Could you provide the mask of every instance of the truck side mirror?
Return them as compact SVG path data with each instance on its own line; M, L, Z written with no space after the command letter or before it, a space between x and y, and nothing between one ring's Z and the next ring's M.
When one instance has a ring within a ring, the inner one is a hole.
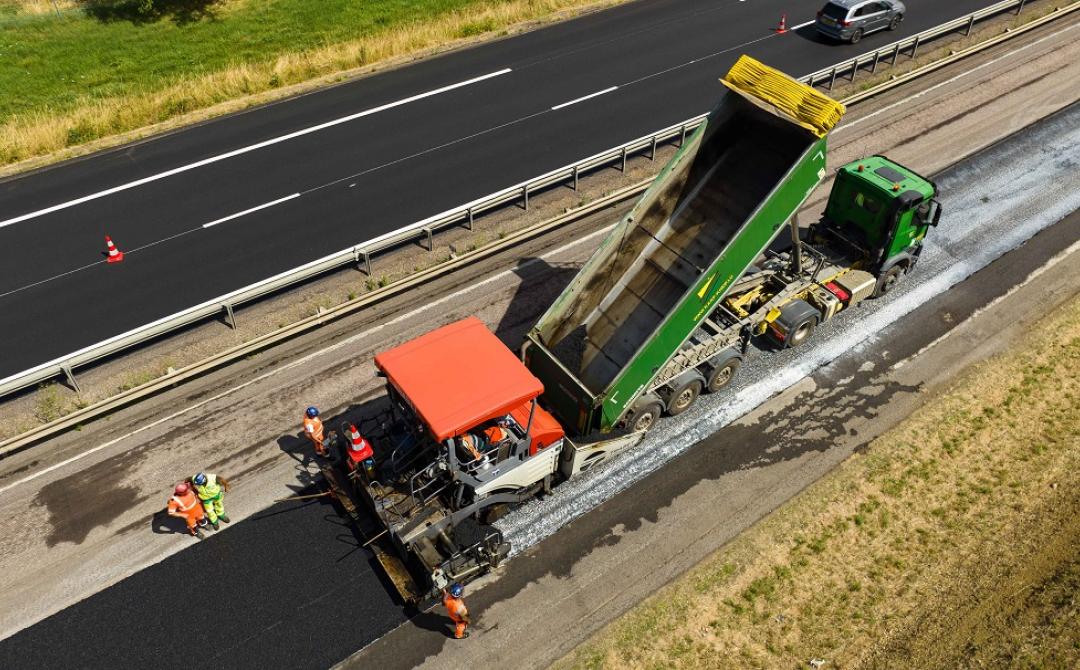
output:
M941 212L941 207L939 201L931 199L929 203L929 209L926 218L926 224L932 226L937 226L940 220Z

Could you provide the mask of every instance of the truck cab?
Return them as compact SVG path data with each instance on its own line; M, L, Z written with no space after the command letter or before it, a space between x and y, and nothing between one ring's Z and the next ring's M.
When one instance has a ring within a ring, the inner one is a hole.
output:
M839 168L822 220L811 227L810 239L826 242L840 243L854 253L853 263L879 278L874 295L882 295L892 288L902 275L911 270L919 258L928 227L938 225L941 211L934 182L883 156L876 155L846 165Z

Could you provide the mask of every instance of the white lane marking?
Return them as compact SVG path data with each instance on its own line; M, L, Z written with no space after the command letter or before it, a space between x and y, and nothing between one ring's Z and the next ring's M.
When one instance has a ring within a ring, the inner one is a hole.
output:
M815 24L815 20L811 20L806 22L805 22L788 28L788 32L793 31Z
M501 70L419 94L277 137L198 161L72 200L11 218L0 222L0 228L107 196L188 171L283 142L413 102L506 74L511 72L510 67Z
M976 319L986 312L1010 297L1028 285L1067 258L1080 251L1080 241L1076 241L1064 250L1055 255L1047 262L1033 271L1021 282L1012 286L1005 292L971 313L965 320L955 326L948 332L935 339L910 356L893 364L890 369L896 370L924 354L945 340L959 328Z
M972 74L1029 49L1041 43L1052 39L1066 32L1080 27L1080 23L1077 23L1001 55L991 60L971 68L933 86L895 102L871 113L841 125L832 131L832 135L853 127L887 112L907 104L932 92L955 82Z
M202 225L202 228L208 228L230 220L238 218L250 213L265 209L290 200L301 197L301 193L295 193L288 196L247 209L216 220L210 222Z
M503 280L540 261L560 254L576 246L608 233L615 226L613 224L560 246L510 269L505 270L417 308L336 343L292 361L190 406L177 411L106 442L13 482L0 488L1 494L117 444L126 439L156 427L275 375L304 364L315 358L352 344L393 325L414 317L470 292Z
M606 94L616 90L620 87L617 86L611 86L611 87L560 104L551 107L552 111L558 110L580 102Z

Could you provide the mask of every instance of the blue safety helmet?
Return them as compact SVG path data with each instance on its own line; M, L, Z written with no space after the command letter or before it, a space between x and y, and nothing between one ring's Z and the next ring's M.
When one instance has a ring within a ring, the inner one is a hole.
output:
M317 408L313 406L311 406L306 409L306 413L307 417L311 418L315 418L319 416L319 412Z
M453 597L458 598L462 596L464 589L463 585L460 583L455 583L449 587L449 592Z
M204 473L200 473L196 474L192 479L193 483L198 486L204 486L207 482L207 477Z

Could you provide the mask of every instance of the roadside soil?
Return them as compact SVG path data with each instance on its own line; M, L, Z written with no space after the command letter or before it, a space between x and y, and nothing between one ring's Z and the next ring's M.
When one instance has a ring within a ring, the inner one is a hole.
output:
M1080 300L1074 300L1040 322L1007 351L975 367L941 395L929 398L913 415L716 554L611 625L555 668L807 667L851 668L1076 667L1080 664L1080 624L1075 591L1080 532Z
M467 314L477 315L508 343L515 343L590 253L617 211L592 219L435 282L424 291L403 296L323 328L310 337L295 340L0 462L0 638L190 546L156 519L172 483L202 467L238 479L229 501L237 521L312 483L315 475L309 447L298 434L302 408L314 403L336 422L366 412L382 393L371 368L371 354ZM839 130L833 144L836 162L882 151L928 174L1070 104L1080 64L1078 41L1064 33L916 99L898 104L915 93L996 57L994 50L851 112L849 130ZM682 549L681 538L655 537L654 549L680 547L679 556L688 557L732 528L742 529L799 489L799 484L829 470L842 455L832 451L778 463L768 474L787 481L786 489L770 481L744 487L748 474L740 471L709 490L727 514L723 525ZM566 606L581 604L583 623L574 631L584 636L675 575L681 563L673 557L647 578L628 590L624 579L608 603L589 600L579 582L550 585L545 568L526 556L514 561L514 574L528 579L532 566L541 571L536 588L574 589ZM587 530L586 544L605 537L605 532L575 521L557 538L577 557L576 529ZM631 531L623 527L595 552L601 556ZM949 359L960 359L981 348L977 339ZM1025 42L1048 37L1061 26L1029 35ZM634 528L652 529L631 509ZM587 574L601 582L612 571L602 569ZM635 501L618 495L613 510ZM710 516L693 509L687 518L705 520ZM547 648L556 658L570 649ZM579 638L566 634L564 644L573 645ZM1007 322L1007 328L1023 327L1023 322ZM500 634L513 628L509 619Z

